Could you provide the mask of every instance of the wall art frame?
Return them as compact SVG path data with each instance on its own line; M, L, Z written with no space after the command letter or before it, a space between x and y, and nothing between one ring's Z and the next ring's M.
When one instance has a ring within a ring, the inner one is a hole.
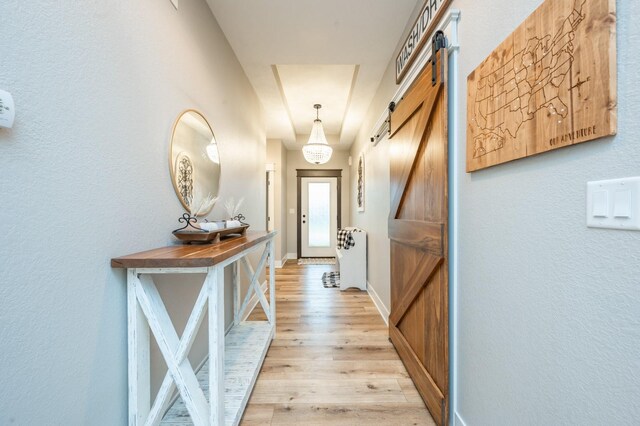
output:
M546 0L519 26L468 76L466 170L471 172L522 158L616 134L617 129L616 30L616 0Z
M357 208L358 212L365 212L365 158L364 153L360 153L358 160L356 174L356 196Z

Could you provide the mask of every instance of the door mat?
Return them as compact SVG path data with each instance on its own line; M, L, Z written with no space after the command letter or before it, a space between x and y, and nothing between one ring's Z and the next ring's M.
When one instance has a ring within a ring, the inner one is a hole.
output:
M340 272L325 272L322 277L323 286L326 288L333 288L340 287Z
M300 258L302 259L298 259L298 265L335 265L336 263L336 259L334 258Z

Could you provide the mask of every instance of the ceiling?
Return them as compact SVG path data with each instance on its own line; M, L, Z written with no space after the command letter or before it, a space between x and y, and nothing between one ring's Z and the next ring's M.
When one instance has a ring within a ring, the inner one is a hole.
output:
M391 58L414 9L421 0L206 0L236 54L264 107L268 139L281 139L289 149L299 149L306 141L316 113L312 105L319 103L323 105L320 114L329 143L336 149L349 149L356 135Z

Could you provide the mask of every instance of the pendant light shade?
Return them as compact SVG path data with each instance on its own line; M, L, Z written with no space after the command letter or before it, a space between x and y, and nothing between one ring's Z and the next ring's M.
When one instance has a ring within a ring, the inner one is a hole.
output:
M328 144L323 129L322 122L319 118L319 110L321 107L320 103L313 106L317 111L317 117L314 121L310 137L308 143L303 148L303 154L307 162L315 164L323 164L328 162L332 155L332 149Z

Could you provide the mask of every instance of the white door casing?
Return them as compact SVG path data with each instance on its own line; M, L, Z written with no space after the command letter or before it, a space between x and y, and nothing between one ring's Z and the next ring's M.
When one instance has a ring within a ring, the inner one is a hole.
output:
M272 169L267 172L267 231L270 232L275 229L275 184L275 173Z

